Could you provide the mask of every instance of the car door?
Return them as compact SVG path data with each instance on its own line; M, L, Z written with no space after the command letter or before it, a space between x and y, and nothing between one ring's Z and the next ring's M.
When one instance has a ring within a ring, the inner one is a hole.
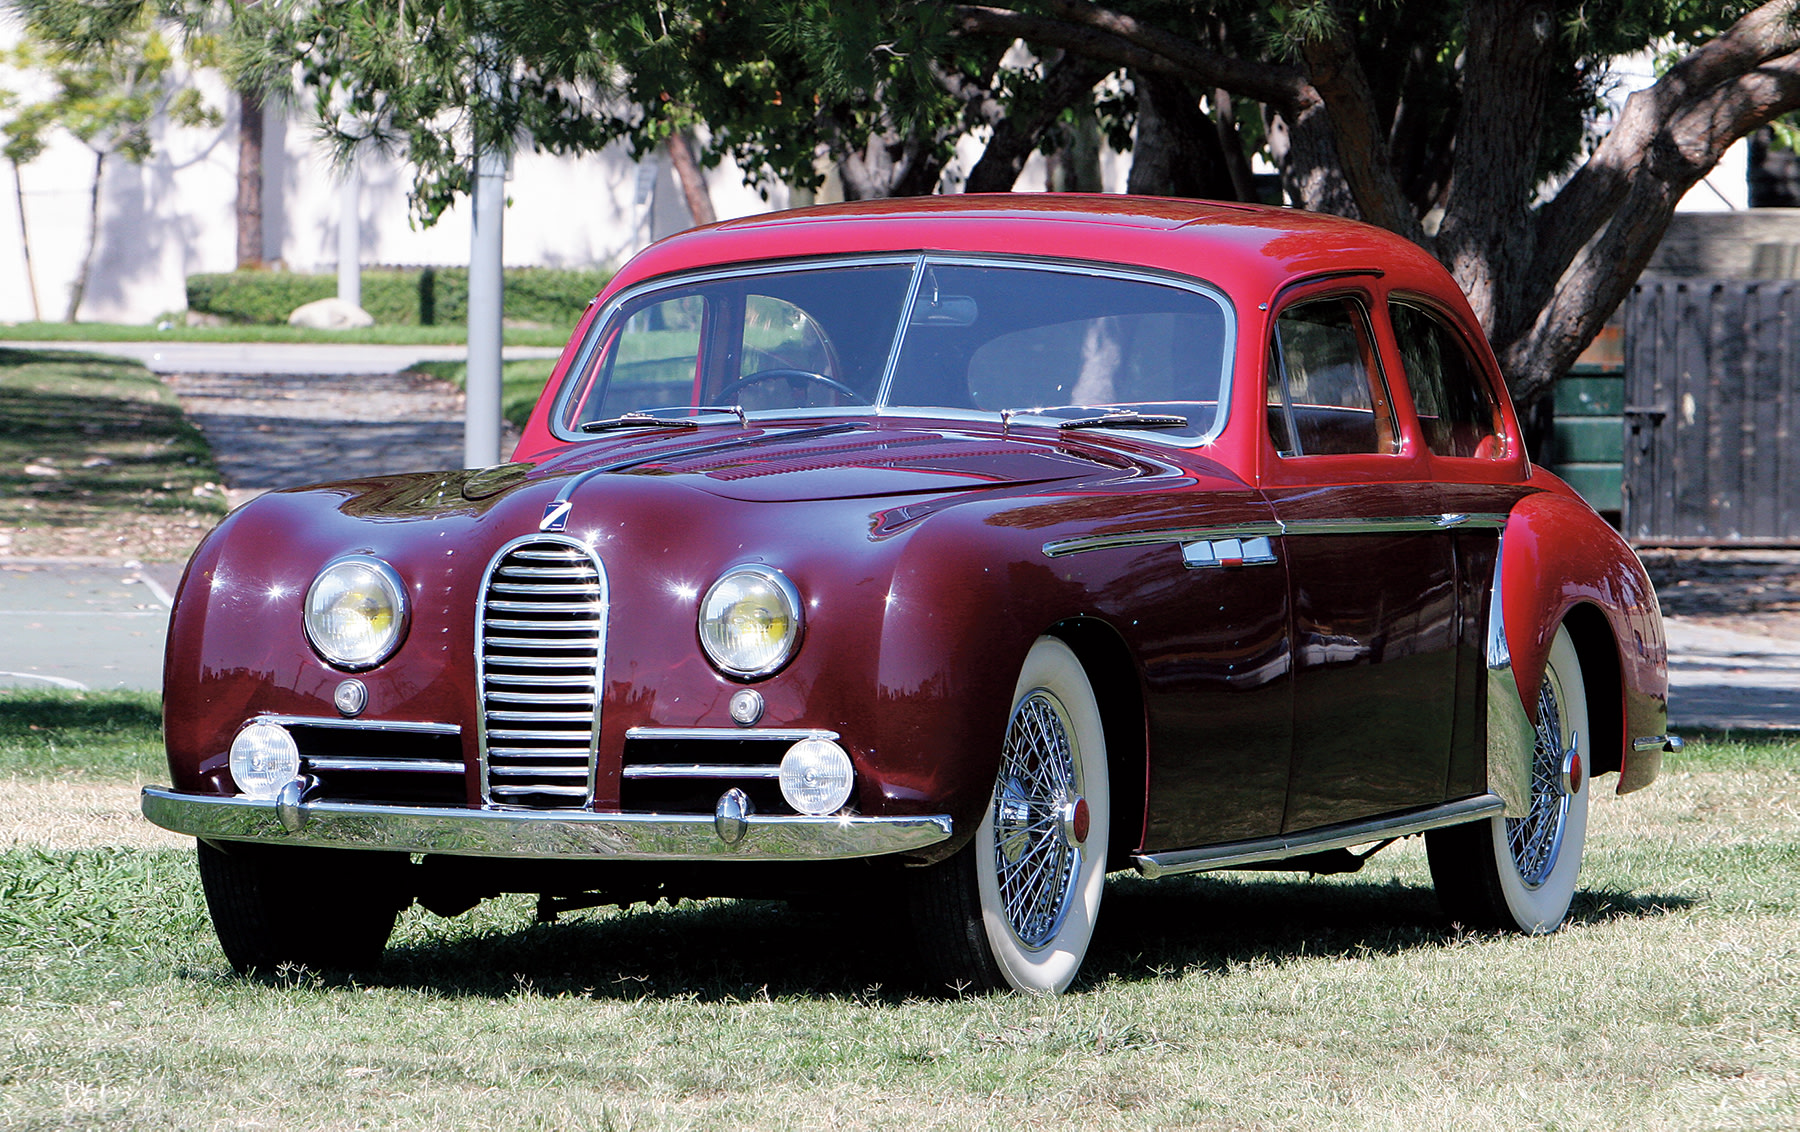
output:
M1338 284L1293 293L1276 313L1268 354L1265 414L1269 440L1262 484L1283 532L1280 540L1287 563L1294 671L1293 751L1283 830L1291 832L1439 803L1444 797L1457 694L1458 577L1453 536L1415 435L1404 430L1378 346L1369 292Z
M1458 667L1458 708L1445 791L1446 798L1467 797L1486 790L1484 687L1487 617L1494 568L1506 515L1526 491L1519 483L1528 473L1519 438L1510 430L1499 400L1504 392L1497 373L1448 312L1427 298L1400 294L1389 296L1385 306L1392 331L1396 371L1404 380L1433 479L1438 482L1444 511L1457 518L1452 543L1457 569L1461 649Z

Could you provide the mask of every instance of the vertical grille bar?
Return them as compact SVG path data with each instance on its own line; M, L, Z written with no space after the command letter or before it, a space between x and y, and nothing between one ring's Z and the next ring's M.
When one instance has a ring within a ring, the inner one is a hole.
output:
M581 809L592 805L603 650L608 611L608 589L603 565L585 545L563 536L539 534L515 540L496 554L484 579L478 604L477 661L482 706L480 736L482 798L485 804L543 809Z

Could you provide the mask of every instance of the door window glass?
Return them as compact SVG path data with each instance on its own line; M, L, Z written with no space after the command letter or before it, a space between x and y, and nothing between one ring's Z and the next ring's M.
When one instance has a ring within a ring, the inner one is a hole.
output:
M1286 456L1381 453L1397 453L1399 446L1386 386L1372 348L1372 340L1361 304L1349 296L1304 302L1285 310L1278 319L1272 343L1267 414L1271 436L1278 452Z
M1499 458L1507 454L1501 413L1475 363L1470 359L1458 336L1435 315L1417 306L1397 302L1390 304L1390 315L1406 377L1416 407L1426 445L1433 454L1445 456Z

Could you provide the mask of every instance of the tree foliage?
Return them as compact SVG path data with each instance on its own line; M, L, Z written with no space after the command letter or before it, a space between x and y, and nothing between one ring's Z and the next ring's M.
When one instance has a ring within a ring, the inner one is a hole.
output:
M966 189L1005 192L1034 151L1069 160L1104 134L1117 149L1136 148L1130 191L1249 199L1267 191L1251 173L1254 158L1272 161L1287 199L1303 207L1357 216L1417 240L1452 270L1487 329L1516 395L1531 401L1567 366L1623 298L1666 228L1675 203L1736 139L1800 106L1800 38L1790 0L1123 0L1108 7L1082 0L947 4L932 0L438 0L188 0L187 20L226 2L233 15L228 55L275 88L297 73L326 129L344 151L362 143L390 146L413 164L415 210L428 223L468 187L472 153L493 144L577 153L625 139L640 156L674 136L696 135L702 165L732 157L754 183L814 187L833 169L852 198ZM1614 115L1606 99L1618 59L1649 51L1659 56L1663 76ZM151 2L175 12L184 0L93 0L87 16L67 16L70 37L93 36ZM955 154L980 152L957 185ZM69 4L71 0L12 0L21 6ZM1091 182L1077 169L1062 184Z

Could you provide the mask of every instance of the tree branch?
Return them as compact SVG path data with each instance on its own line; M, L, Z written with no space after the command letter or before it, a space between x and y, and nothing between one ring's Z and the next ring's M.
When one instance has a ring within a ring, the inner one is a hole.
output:
M1326 37L1307 40L1302 47L1312 84L1327 111L1343 173L1363 218L1426 247L1428 242L1419 219L1400 187L1377 113L1374 98L1348 36L1341 29Z
M1057 14L1055 18L1027 14L1012 9L974 5L955 5L949 10L953 26L965 34L995 35L1021 39L1038 46L1056 47L1113 65L1183 77L1200 89L1222 87L1285 110L1301 108L1317 98L1298 70L1283 65L1258 63L1222 55L1185 38L1141 25L1134 18L1074 0L1056 0L1047 6Z
M1519 296L1523 310L1533 310L1545 305L1567 267L1626 196L1643 169L1653 146L1664 143L1669 123L1689 107L1708 99L1723 84L1745 82L1755 71L1800 48L1800 30L1793 21L1793 0L1772 0L1748 14L1719 36L1683 58L1652 86L1631 95L1614 126L1591 157L1552 200L1539 209L1534 226L1536 267ZM1728 136L1725 144L1783 112L1778 110L1744 130Z
M1782 114L1800 108L1800 53L1799 49L1762 61L1735 81L1719 83L1676 108L1639 150L1637 165L1619 178L1625 186L1615 202L1603 204L1599 215L1581 218L1592 236L1542 293L1541 308L1529 328L1512 341L1495 344L1516 396L1529 401L1569 366L1628 294L1666 230L1678 201L1717 161L1731 143Z

